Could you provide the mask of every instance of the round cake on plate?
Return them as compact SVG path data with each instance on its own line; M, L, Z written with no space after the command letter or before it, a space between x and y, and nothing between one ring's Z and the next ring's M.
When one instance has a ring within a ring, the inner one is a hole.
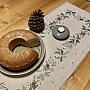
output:
M3 36L2 37L0 40L0 64L5 67L12 70L21 70L26 68L30 66L38 60L39 53L32 49L32 47L35 47L39 45L40 43L39 37L34 33L30 31L22 29L17 29L19 30L15 30L8 33ZM15 46L18 46L16 45L21 45L25 46L24 50L23 50L19 52L16 52L18 53L12 51Z

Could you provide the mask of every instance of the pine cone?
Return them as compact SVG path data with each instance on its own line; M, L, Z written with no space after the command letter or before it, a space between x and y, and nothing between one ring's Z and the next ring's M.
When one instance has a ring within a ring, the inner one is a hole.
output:
M44 18L43 11L42 13L40 9L36 10L31 14L31 15L28 21L28 25L30 29L31 30L38 33L42 31L43 31L44 27L44 21L43 16Z

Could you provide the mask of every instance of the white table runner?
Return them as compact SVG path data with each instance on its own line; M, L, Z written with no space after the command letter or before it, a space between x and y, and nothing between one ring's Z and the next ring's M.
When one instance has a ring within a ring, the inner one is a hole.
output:
M64 83L71 75L79 64L83 59L90 49L90 14L87 12L67 2L57 8L47 15L45 17L45 28L43 32L39 34L42 38L44 42L46 49L46 54L43 63L38 70L33 73L29 73L28 75L18 76L12 76L4 75L4 74L0 72L0 90L38 90L59 90L60 88ZM70 36L68 40L62 41L56 40L52 35L52 30L55 25L63 25L67 27L70 31Z

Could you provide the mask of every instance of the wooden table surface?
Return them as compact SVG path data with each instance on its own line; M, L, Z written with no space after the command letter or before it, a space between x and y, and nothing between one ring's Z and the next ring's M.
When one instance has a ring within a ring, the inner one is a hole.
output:
M0 0L0 37L8 32L12 30L19 29L23 28L24 29L28 27L28 25L27 21L32 11L36 9L40 9L39 8L43 10L45 16L47 14L65 2L68 1L68 2L73 4L85 10L90 13L90 2L89 2L85 0ZM90 53L89 51L85 58L80 64L76 70L72 75L66 82L62 87L60 90L90 90Z

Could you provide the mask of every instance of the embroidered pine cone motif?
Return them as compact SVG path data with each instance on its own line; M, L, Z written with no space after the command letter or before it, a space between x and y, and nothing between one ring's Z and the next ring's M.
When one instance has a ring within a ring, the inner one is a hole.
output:
M42 31L43 31L44 27L44 21L43 16L44 18L43 12L39 9L37 10L35 10L31 15L28 21L28 25L30 29L31 30L38 33Z

